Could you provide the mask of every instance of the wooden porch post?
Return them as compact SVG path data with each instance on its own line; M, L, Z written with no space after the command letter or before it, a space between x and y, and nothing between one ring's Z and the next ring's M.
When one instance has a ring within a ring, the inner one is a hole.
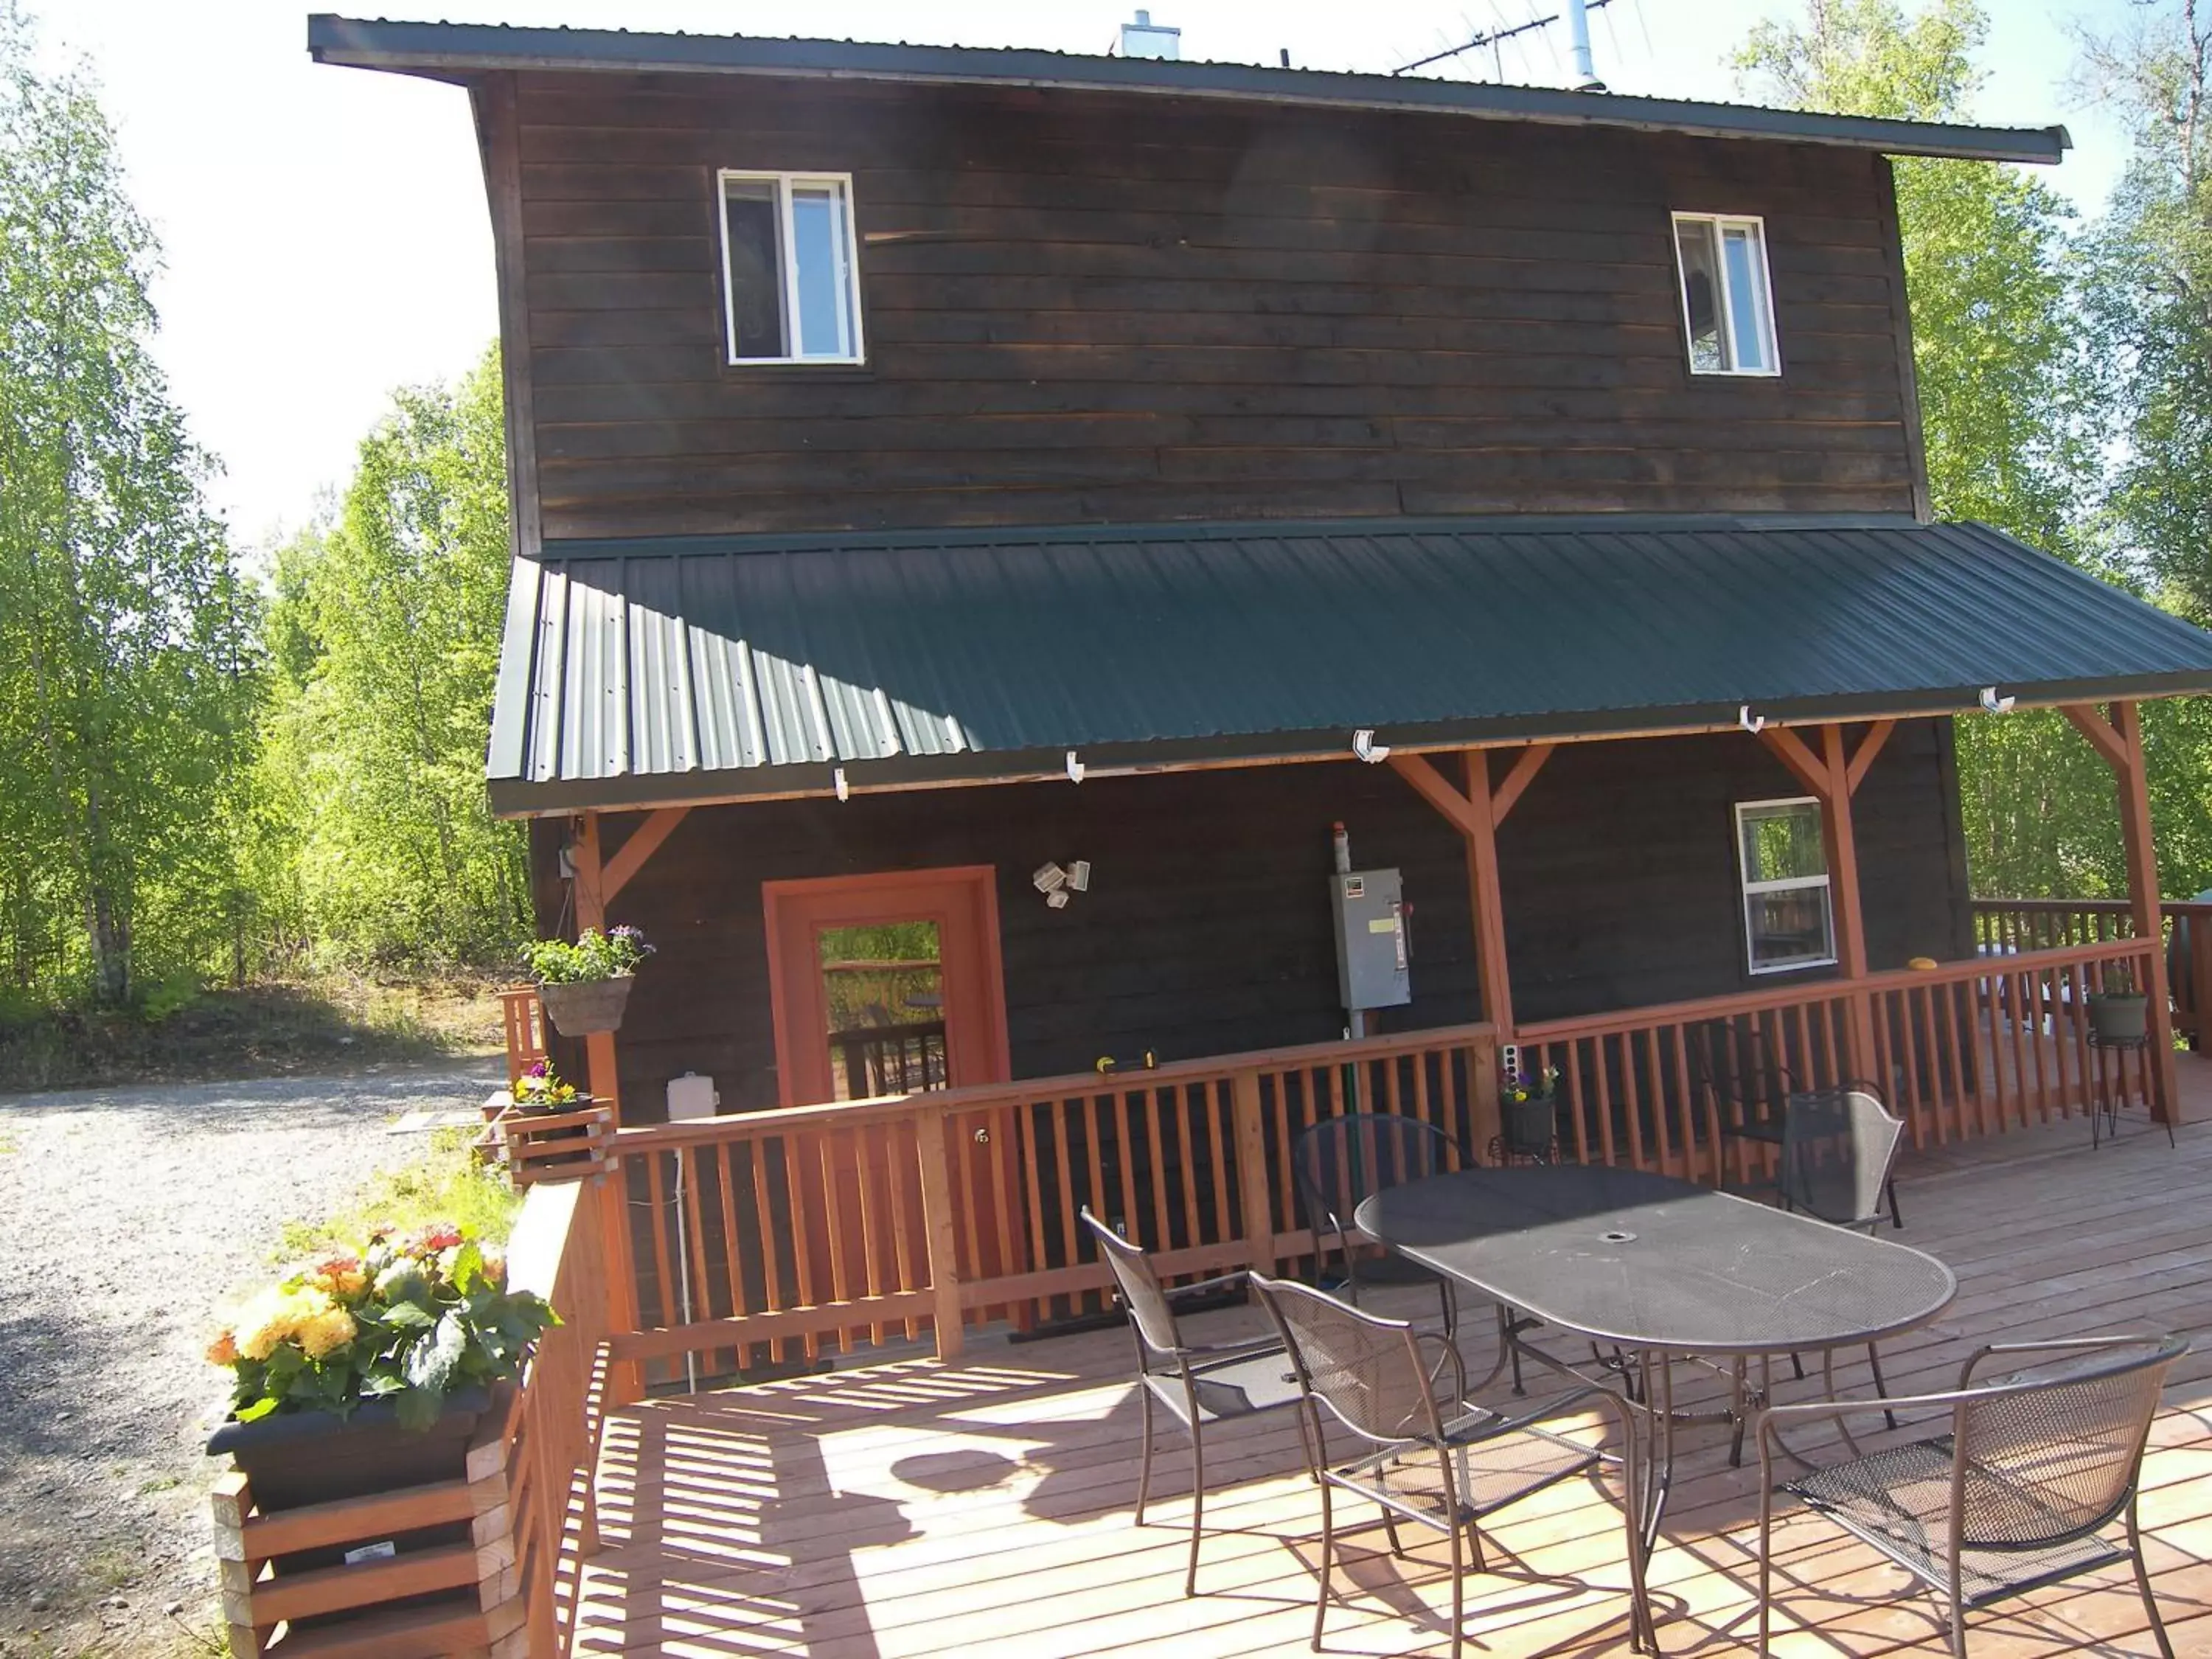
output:
M599 817L595 811L584 813L572 846L576 924L578 931L605 928L605 894L601 854ZM612 1032L589 1034L586 1040L589 1092L609 1106L617 1128L622 1122L616 1052Z
M1884 720L1871 726L1856 754L1847 750L1842 725L1832 722L1819 727L1820 748L1817 755L1791 730L1774 726L1759 734L1780 760L1820 802L1825 855L1829 872L1838 968L1847 989L1849 1060L1852 1077L1876 1083L1886 1097L1889 1080L1873 1076L1880 1055L1875 1037L1871 999L1854 981L1864 981L1869 970L1851 802L1855 790L1895 725Z
M2171 1125L2183 1122L2162 928L2162 911L2138 704L2117 700L2111 704L2109 723L2094 705L2066 705L2062 711L2106 761L2115 775L2136 939L2148 947L2148 969L2142 988L2147 997L2151 1066L2156 1078L2156 1116Z
M1496 831L1555 750L1551 743L1534 743L1522 749L1502 785L1492 787L1486 750L1463 750L1463 792L1423 756L1392 756L1388 763L1459 829L1466 842L1471 907L1483 1018L1494 1027L1498 1045L1515 1042L1509 961L1505 944ZM1478 1087L1473 1105L1474 1133L1479 1146L1498 1133L1497 1091Z

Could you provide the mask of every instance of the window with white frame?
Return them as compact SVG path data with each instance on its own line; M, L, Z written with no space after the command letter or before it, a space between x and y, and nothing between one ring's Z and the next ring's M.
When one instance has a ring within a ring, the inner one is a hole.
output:
M1738 803L1735 808L1749 971L1760 974L1834 963L1830 885L1820 802L1807 797Z
M863 359L850 175L775 173L724 170L720 175L728 362L732 363L857 363Z
M1691 371L1701 374L1778 375L1780 372L1762 220L1755 217L1676 213L1673 219Z

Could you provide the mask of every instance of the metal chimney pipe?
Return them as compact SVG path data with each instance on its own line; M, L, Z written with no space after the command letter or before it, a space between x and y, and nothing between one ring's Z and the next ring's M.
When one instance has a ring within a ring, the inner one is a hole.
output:
M1577 90L1604 91L1604 84L1595 74L1591 46L1586 0L1565 0L1565 8L1570 24L1572 59L1577 79Z

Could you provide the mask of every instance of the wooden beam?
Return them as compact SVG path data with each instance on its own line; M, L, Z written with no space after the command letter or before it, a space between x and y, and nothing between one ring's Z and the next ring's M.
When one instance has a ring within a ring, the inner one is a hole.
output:
M963 1314L957 1265L957 1229L946 1142L947 1119L945 1113L924 1111L916 1119L919 1180L925 1243L934 1309L933 1321L936 1357L943 1362L959 1358L964 1345Z
M2173 1046L2170 994L2163 941L2161 903L2138 705L2131 702L2114 701L2109 729L2123 750L2124 763L2116 770L2120 813L2136 937L2148 945L2148 980L2142 987L2148 1004L2148 1062L2157 1079L2157 1115L2168 1124L2181 1122L2178 1068Z
M1512 1019L1509 969L1503 932L1502 893L1495 840L1495 815L1485 750L1464 750L1465 791L1455 787L1431 762L1419 755L1391 755L1387 763L1458 828L1467 843L1470 896L1484 1018L1497 1028L1499 1041L1510 1041ZM1543 763L1524 753L1515 771L1526 768L1522 787Z
M1453 823L1464 836L1477 834L1479 824L1490 821L1477 815L1474 805L1425 756L1392 754L1386 763Z
M1826 803L1832 783L1826 764L1795 732L1783 727L1770 725L1759 732L1759 737L1808 791Z
M2124 778L2130 763L2126 744L2094 704L2068 704L2061 706L2061 712L2091 744L2116 774Z
M1868 770L1893 732L1897 723L1895 720L1881 720L1872 723L1850 760L1848 776L1849 792L1855 794Z
M574 877L575 919L578 931L605 928L605 886L601 859L599 813L584 813L570 849ZM587 1080L591 1093L610 1108L617 1127L622 1123L616 1049L612 1032L592 1033L585 1037Z
M1492 815L1492 825L1503 823L1528 787L1553 753L1557 744L1547 743L1531 744L1520 753L1503 783L1493 793Z
M689 813L689 806L664 807L652 812L634 830L614 855L605 863L600 891L601 906L613 900L654 851L658 849Z
M1821 797L1824 848L1830 875L1830 893L1838 972L1845 981L1863 981L1869 970L1852 805L1850 765L1840 723L1821 726L1819 763L1823 786L1814 791ZM1847 1037L1851 1071L1856 1078L1876 1083L1879 1094L1887 1098L1889 1080L1873 1076L1878 1063L1871 999L1860 987L1850 986L1846 994Z
M1502 891L1486 752L1477 749L1466 751L1463 758L1471 827L1466 836L1470 896L1484 1017L1496 1028L1500 1042L1512 1041L1513 1022L1509 964L1503 923Z

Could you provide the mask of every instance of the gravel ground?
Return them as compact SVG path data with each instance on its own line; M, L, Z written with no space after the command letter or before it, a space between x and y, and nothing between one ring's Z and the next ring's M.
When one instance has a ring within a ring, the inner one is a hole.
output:
M215 1625L204 1492L210 1470L203 1437L224 1405L222 1377L202 1357L219 1305L268 1272L285 1221L315 1218L342 1203L375 1174L419 1154L428 1136L386 1127L407 1110L471 1106L503 1075L503 1060L490 1059L347 1076L104 1089L0 1098L0 1654L155 1653L179 1632L170 1607L202 1632Z

